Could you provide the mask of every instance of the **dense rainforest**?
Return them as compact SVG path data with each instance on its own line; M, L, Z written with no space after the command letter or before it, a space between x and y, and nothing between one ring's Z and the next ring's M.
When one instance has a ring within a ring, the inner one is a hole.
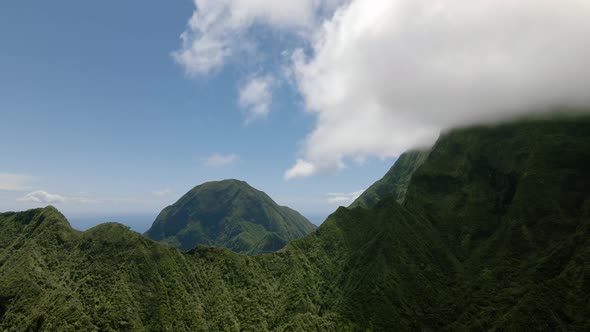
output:
M529 330L582 331L590 328L590 116L562 116L557 118L523 120L491 126L477 126L445 132L429 151L411 152L398 160L389 173L350 208L339 207L318 229L273 253L247 256L222 248L201 245L186 251L154 241L117 223L102 224L84 232L73 230L64 216L53 207L0 215L0 329L11 331L387 331Z
M276 204L267 194L252 187L244 181L230 180L208 182L195 187L187 193L172 205L167 207L158 215L151 228L146 232L147 236L154 240L170 244L180 249L189 250L201 244L212 246L229 248L238 253L255 254L275 251L285 246L289 241L302 237L317 228L304 217L295 210Z

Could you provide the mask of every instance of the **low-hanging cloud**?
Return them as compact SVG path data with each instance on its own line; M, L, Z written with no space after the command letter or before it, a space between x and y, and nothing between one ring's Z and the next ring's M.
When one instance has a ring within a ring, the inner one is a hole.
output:
M285 174L286 178L310 176L322 170L339 169L348 158L364 158L368 156L394 157L410 147L433 143L441 129L461 125L502 119L534 111L544 111L552 107L569 106L578 107L590 104L590 37L590 2L578 0L463 1L456 0L436 1L418 0L372 1L358 0L342 8L318 31L311 55L307 56L301 51L294 53L293 58L297 85L309 110L317 114L317 125L305 140L300 160ZM309 166L303 171L298 171L304 163Z

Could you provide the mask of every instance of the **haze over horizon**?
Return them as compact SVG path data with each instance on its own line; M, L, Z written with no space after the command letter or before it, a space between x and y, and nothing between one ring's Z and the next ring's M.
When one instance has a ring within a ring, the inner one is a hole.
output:
M141 230L143 218L153 216L202 181L238 178L269 194L277 203L295 208L317 224L339 205L346 205L388 170L403 150L433 143L443 129L475 123L486 123L561 107L590 106L590 65L590 41L584 32L590 31L590 2L580 0L499 2L495 1L418 1L308 0L289 2L238 0L201 0L177 2L107 1L92 3L69 2L67 6L26 1L0 3L0 38L3 42L0 56L0 111L4 125L0 135L0 147L4 156L0 172L0 211L20 210L53 204L82 229L108 219L127 219L134 229Z

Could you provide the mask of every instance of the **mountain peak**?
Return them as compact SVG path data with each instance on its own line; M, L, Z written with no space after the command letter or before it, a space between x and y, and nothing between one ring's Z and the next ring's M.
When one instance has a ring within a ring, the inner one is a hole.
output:
M225 247L241 253L247 253L251 254L278 250L291 240L304 236L315 228L310 222L297 212L286 207L282 207L277 204L265 193L254 188L244 181L233 179L206 182L193 188L172 205L164 209L158 216L146 234L150 238L170 244L181 249L188 250L200 244Z
M229 179L218 180L210 181L206 182L199 185L196 187L200 186L217 184L236 185L245 185L251 187L247 182L242 180L231 178Z

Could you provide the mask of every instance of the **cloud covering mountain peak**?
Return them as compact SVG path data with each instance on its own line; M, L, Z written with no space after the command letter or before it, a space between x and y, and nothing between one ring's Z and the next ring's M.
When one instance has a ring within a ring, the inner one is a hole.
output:
M431 144L442 130L455 126L506 119L533 111L540 112L559 107L582 107L590 104L587 88L590 84L590 38L590 3L582 0L463 1L413 0L379 1L375 0L282 2L245 0L215 2L196 0L196 11L183 38L185 46L175 54L189 73L205 73L224 65L224 59L247 43L248 28L256 24L300 37L301 46L285 50L290 56L284 65L303 99L306 109L317 116L315 128L305 137L295 165L284 174L288 179L341 169L351 160L360 160L370 157L395 157L408 148ZM201 67L199 58L181 57L202 47L215 54L201 53L215 63Z

